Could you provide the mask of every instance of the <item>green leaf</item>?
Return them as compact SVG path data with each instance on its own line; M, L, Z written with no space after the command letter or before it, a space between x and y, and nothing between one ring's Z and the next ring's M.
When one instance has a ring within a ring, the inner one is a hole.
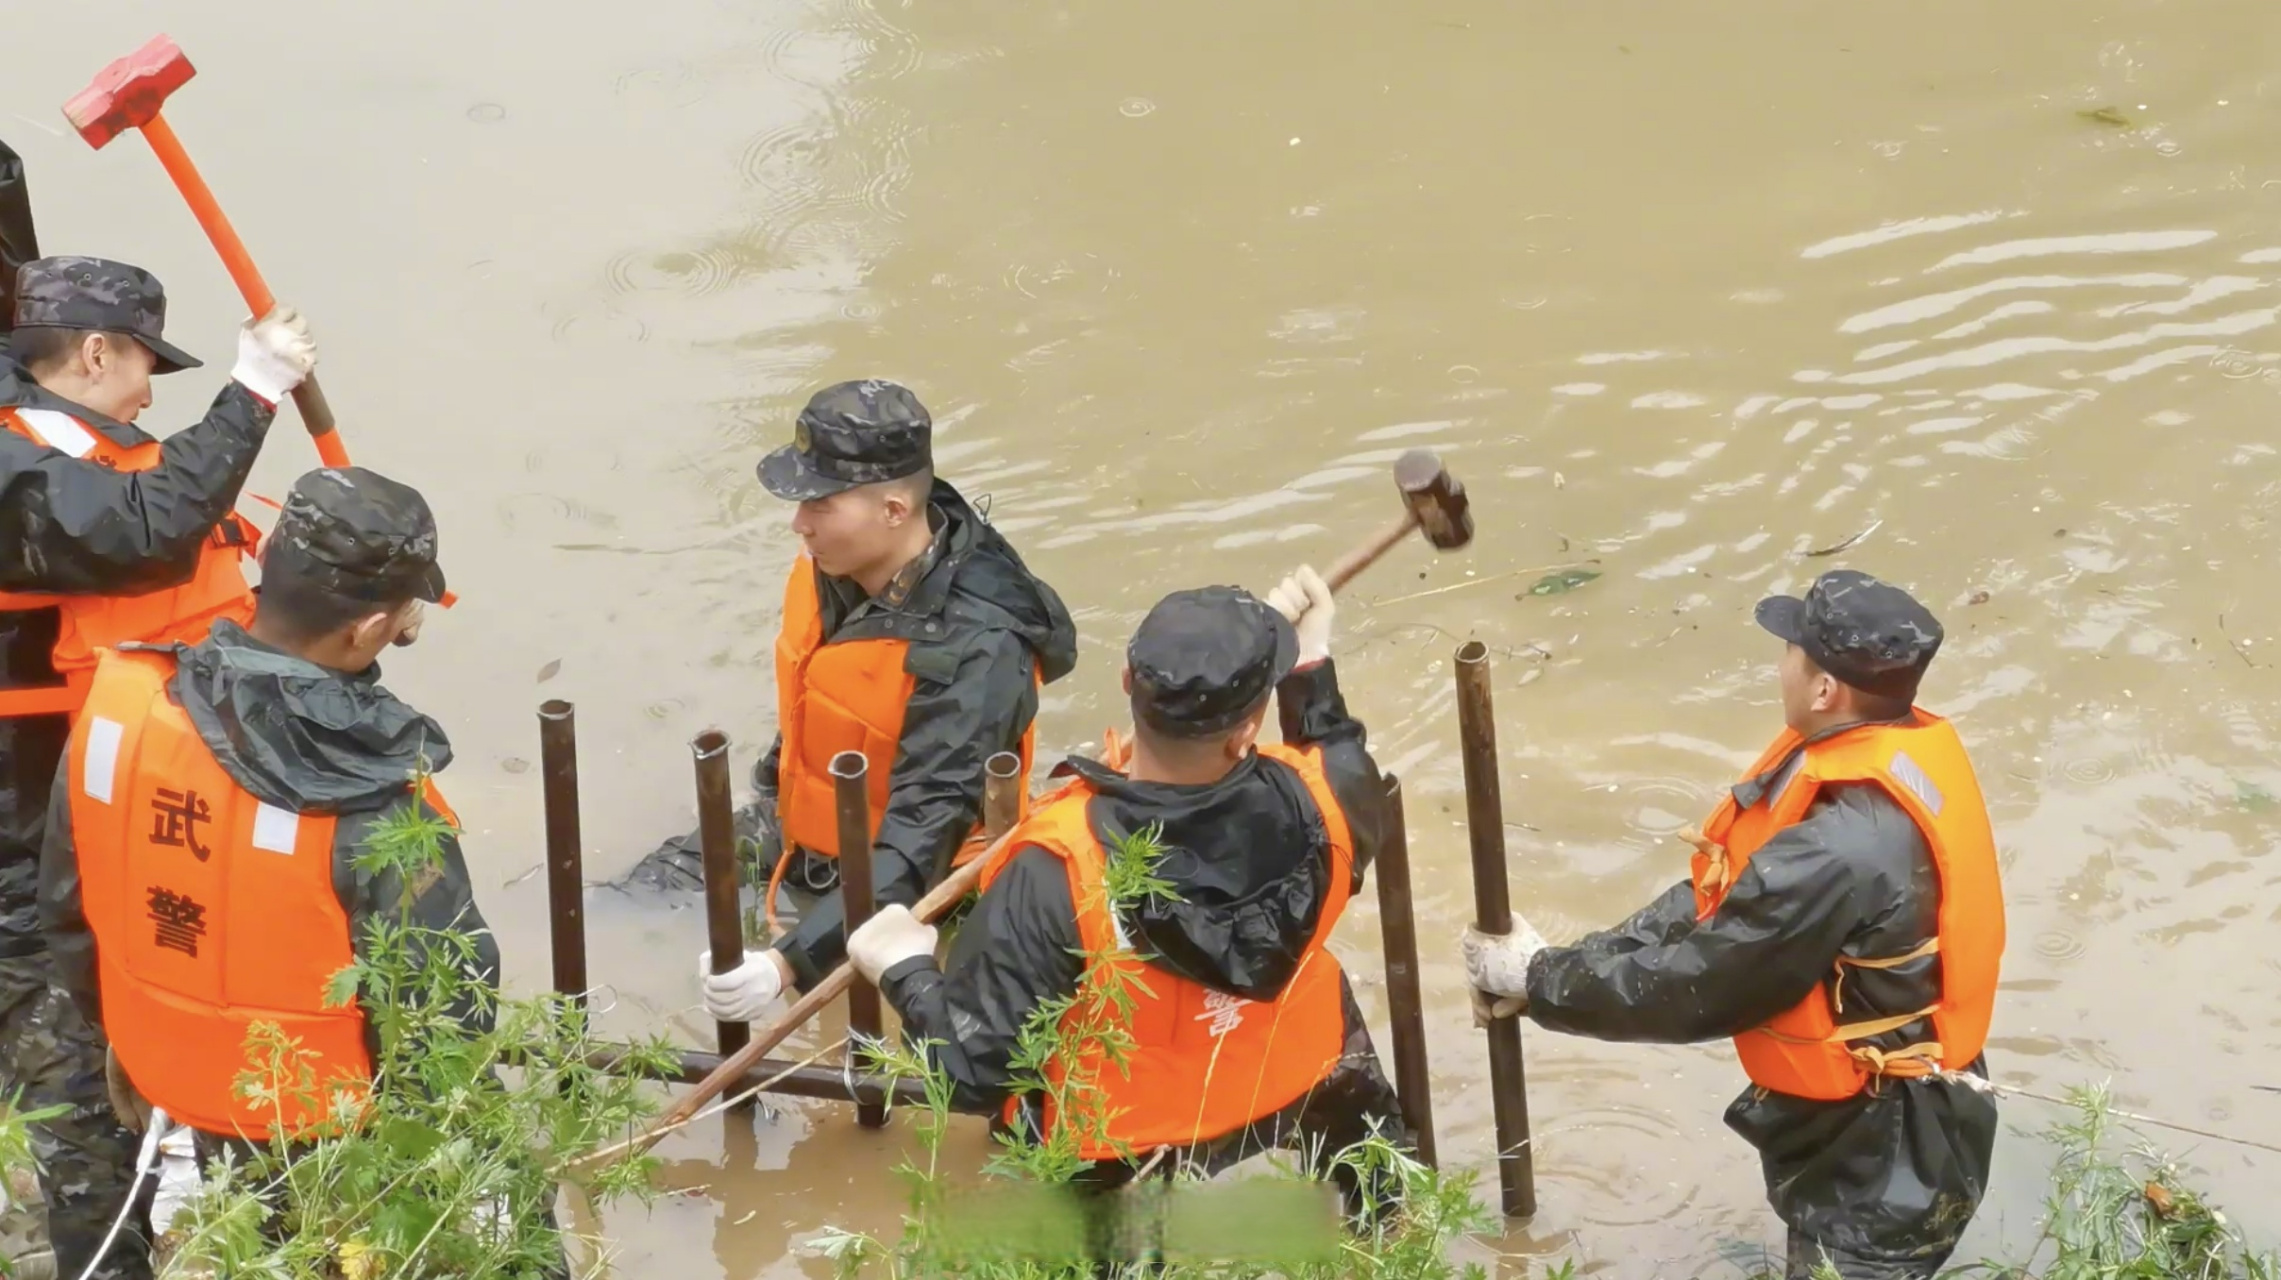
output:
M324 1006L329 1008L350 1006L354 1001L358 992L362 975L361 967L352 963L337 971L328 982L323 999Z
M420 1161L444 1143L444 1136L433 1127L413 1119L397 1117L385 1120L378 1127L378 1136L395 1154L413 1162Z
M1564 594L1601 576L1600 571L1577 568L1571 568L1546 575L1529 588L1526 594L1530 596L1546 596Z

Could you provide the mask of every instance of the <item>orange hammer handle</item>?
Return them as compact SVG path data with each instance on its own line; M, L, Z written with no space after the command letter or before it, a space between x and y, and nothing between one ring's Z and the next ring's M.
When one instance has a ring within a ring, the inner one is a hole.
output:
M154 154L174 182L216 250L255 318L265 316L275 305L275 299L227 217L163 116L155 113L140 127ZM348 454L337 433L334 417L313 373L293 391L294 401L325 465L342 468L350 465Z
M162 167L166 170L221 257L228 272L257 320L275 307L275 299L243 243L162 114L155 114L140 128ZM352 462L338 434L335 419L313 373L293 391L294 400L323 464L329 467L348 467ZM446 592L440 602L446 609L457 603L456 593Z

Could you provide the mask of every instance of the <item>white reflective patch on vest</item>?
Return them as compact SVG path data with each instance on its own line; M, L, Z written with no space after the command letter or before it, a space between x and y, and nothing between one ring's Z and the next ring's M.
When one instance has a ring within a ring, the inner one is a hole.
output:
M297 843L299 817L297 813L261 803L257 810L253 826L252 843L255 848L291 856Z
M88 719L82 774L82 792L89 798L107 805L112 804L117 760L123 736L123 724L107 718L95 716Z
M74 458L83 457L95 448L96 441L91 432L70 416L59 411L39 409L17 409L17 416L43 443Z
M1937 817L1944 807L1945 798L1926 772L1904 752L1896 752L1887 769L1888 774L1904 786L1922 802L1930 814Z

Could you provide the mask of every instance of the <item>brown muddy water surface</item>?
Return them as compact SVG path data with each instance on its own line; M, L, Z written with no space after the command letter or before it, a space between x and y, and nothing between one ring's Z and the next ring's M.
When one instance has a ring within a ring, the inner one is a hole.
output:
M1471 489L1482 536L1462 558L1405 549L1341 607L1341 671L1384 761L1408 780L1444 1160L1487 1165L1486 1055L1467 1020L1453 938L1469 910L1449 652L1468 636L1496 646L1516 904L1557 940L1616 920L1684 870L1675 838L1776 727L1771 643L1748 624L1751 603L1843 563L1912 585L1950 626L1926 701L1959 719L1994 805L2006 856L2012 940L1990 1061L2001 1080L2046 1092L2111 1077L2125 1107L2281 1143L2281 978L2273 590L2281 306L2281 11L2265 0L2021 0L2003 5L1317 3L901 6L883 1L339 5L121 0L14 14L0 128L29 158L46 247L147 263L173 287L177 340L215 365L169 382L151 422L185 422L211 393L241 308L139 139L88 153L54 110L104 62L167 29L201 66L170 114L281 293L313 315L328 389L357 458L423 485L437 505L459 606L389 666L390 684L445 720L459 748L447 784L518 986L546 981L534 704L555 695L579 704L590 875L610 879L691 812L687 739L719 724L748 762L772 725L768 650L791 536L751 470L816 385L863 374L909 381L937 412L942 463L1068 597L1086 634L1081 670L1045 699L1042 743L1075 750L1111 722L1122 639L1163 591L1213 580L1264 588L1299 560L1322 564L1391 513L1387 463L1408 445L1441 449ZM1605 1276L1728 1274L1778 1239L1751 1154L1718 1120L1741 1078L1724 1047L1612 1047L1529 1033L1542 1212L1494 1246L1514 1259L1577 1256ZM804 1242L824 1226L891 1229L907 1127L867 1135L844 1105L794 1103L730 1143L709 1123L663 1147L677 1194L610 1218L627 1274L826 1276ZM691 975L701 919L596 891L594 976L614 993L610 1024L705 1033ZM2052 1108L2018 1100L1967 1255L2030 1243ZM2166 1134L2264 1242L2280 1233L2281 1157ZM312 461L304 439L281 431L257 478L272 493ZM1338 942L1358 971L1376 963L1375 905L1366 894ZM1605 575L1563 595L1524 595L1546 572L1588 560ZM1801 556L1872 529L1840 556Z

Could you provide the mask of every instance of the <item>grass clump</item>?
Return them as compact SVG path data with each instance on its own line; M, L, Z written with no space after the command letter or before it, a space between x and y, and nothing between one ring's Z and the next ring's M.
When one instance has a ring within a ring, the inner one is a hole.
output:
M380 1046L369 1088L321 1074L311 1055L272 1024L256 1024L248 1042L252 1066L238 1081L242 1098L281 1113L288 1100L320 1108L318 1124L226 1153L160 1242L161 1276L255 1276L286 1280L383 1280L394 1277L451 1276L490 1280L571 1275L553 1209L568 1164L632 1135L656 1110L638 1077L603 1072L590 1059L601 1048L581 1003L555 994L503 1001L477 971L477 939L466 932L411 924L411 905L441 874L446 822L406 806L380 821L357 861L360 872L403 887L394 915L371 918L358 961L333 979L327 1003L361 1000ZM649 1191L655 1160L628 1154L582 1166L580 1188L595 1205ZM634 1048L633 1065L654 1074L668 1068L669 1046L659 1040ZM584 1249L579 1275L599 1271L605 1253L597 1240Z
M1369 1183L1392 1180L1405 1190L1399 1208L1341 1219L1333 1184L1279 1160L1266 1177L1212 1183L1175 1161L1115 1193L1082 1192L1075 1185L1090 1163L1079 1154L1082 1140L1104 1136L1115 1114L1106 1108L1100 1072L1124 1069L1133 1045L1129 1027L1136 997L1146 993L1146 971L1128 950L1091 957L1077 992L1035 1010L1024 1026L1015 1060L1016 1088L1037 1095L1058 1122L1046 1133L1003 1131L981 1187L955 1189L941 1168L940 1151L950 1120L951 1084L921 1052L902 1046L873 1046L869 1052L885 1075L922 1081L926 1100L916 1126L921 1154L897 1169L910 1185L910 1202L898 1240L831 1228L812 1241L847 1280L876 1275L898 1280L947 1275L1013 1280L1146 1275L1167 1280L1367 1277L1371 1280L1474 1280L1483 1268L1451 1260L1452 1247L1466 1234L1490 1230L1495 1220L1475 1199L1472 1174L1440 1175L1381 1137L1332 1155L1326 1169L1344 1168ZM1112 905L1171 896L1173 887L1158 874L1159 832L1151 828L1111 843L1103 891Z

